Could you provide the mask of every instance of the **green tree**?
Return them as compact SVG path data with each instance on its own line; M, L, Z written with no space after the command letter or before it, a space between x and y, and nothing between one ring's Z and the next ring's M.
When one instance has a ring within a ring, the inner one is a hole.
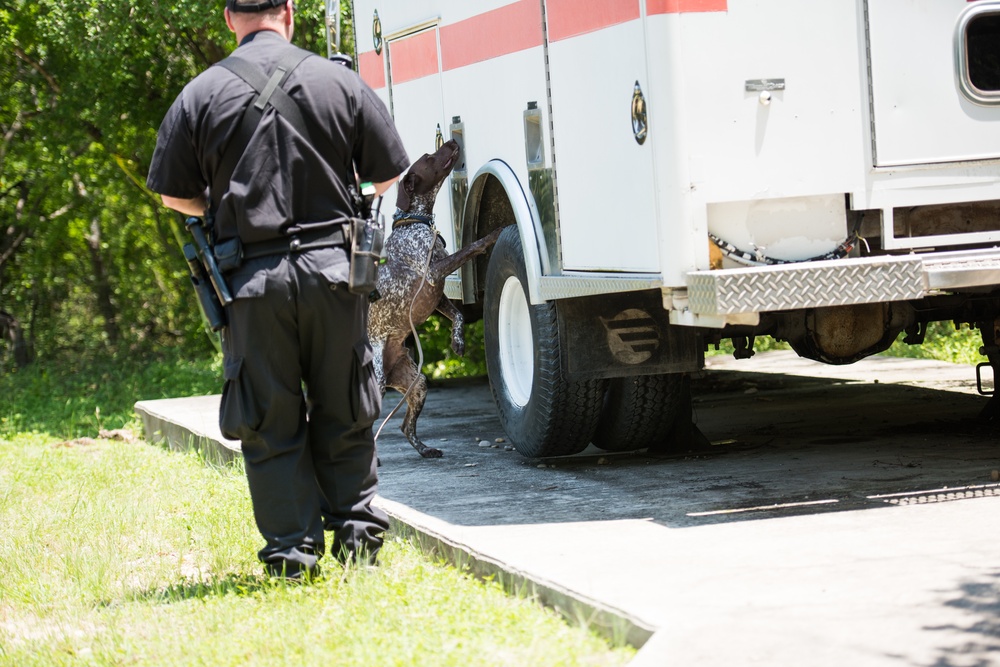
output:
M198 73L227 55L236 45L223 20L224 1L182 0L8 0L0 10L0 85L6 93L0 100L0 331L9 351L22 341L15 363L26 363L33 353L48 357L124 350L147 351L163 345L181 345L195 352L208 349L178 244L183 237L178 216L164 208L144 186L160 120L183 86ZM296 43L326 55L325 7L322 0L303 0L297 4Z

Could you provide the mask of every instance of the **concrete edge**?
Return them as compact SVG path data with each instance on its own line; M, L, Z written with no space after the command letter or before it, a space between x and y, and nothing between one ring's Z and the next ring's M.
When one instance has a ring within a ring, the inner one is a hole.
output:
M421 551L429 555L437 554L459 569L465 568L479 578L497 581L508 594L535 598L564 616L568 622L588 627L614 645L627 644L641 650L640 654L649 654L641 649L654 635L656 628L628 614L525 571L520 570L478 551L470 545L446 535L451 525L400 503L378 496L374 503L390 516L390 531L414 541ZM228 465L242 456L238 447L230 447L215 436L198 432L174 421L156 409L156 401L138 401L133 408L142 421L146 441L152 444L163 445L176 452L195 452L209 465Z
M670 638L668 634L664 632L656 632L638 651L632 660L628 663L628 667L665 667L671 664L669 657L670 652L669 647Z
M195 452L210 465L228 465L242 456L239 448L231 448L211 435L195 432L190 428L172 421L165 415L158 413L151 401L139 401L134 406L134 410L141 419L146 440L152 444L166 445L170 450L180 452Z
M478 577L498 582L508 594L536 598L545 605L556 610L570 622L590 628L614 645L627 644L641 650L657 629L624 611L611 607L526 571L520 570L477 550L470 545L447 535L448 524L404 505L378 496L375 504L390 516L391 530L413 540L424 553L439 555L460 569L466 569Z

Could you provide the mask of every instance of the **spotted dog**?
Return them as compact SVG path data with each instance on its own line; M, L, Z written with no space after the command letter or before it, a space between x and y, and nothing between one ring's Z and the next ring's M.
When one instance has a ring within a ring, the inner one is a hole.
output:
M386 262L380 267L376 288L380 296L370 307L369 336L375 355L374 366L382 394L390 387L406 395L407 411L400 430L423 458L442 457L441 450L426 446L417 436L416 423L425 403L427 391L426 379L406 349L405 342L411 334L411 316L414 327L419 326L436 310L452 321L451 348L458 355L464 354L463 317L459 310L444 294L445 278L472 258L485 252L496 240L501 228L450 255L444 242L434 227L433 208L439 188L452 170L459 155L457 142L449 141L433 154L425 154L412 165L397 187L397 208L391 233L385 244Z

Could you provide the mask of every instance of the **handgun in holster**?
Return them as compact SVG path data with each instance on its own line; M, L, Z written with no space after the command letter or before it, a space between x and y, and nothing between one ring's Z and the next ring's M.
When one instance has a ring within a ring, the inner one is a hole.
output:
M212 331L219 331L227 325L224 307L230 304L233 300L223 275L219 268L205 229L205 222L199 217L189 217L185 224L193 238L193 243L188 243L183 246L183 253L188 264L191 278L200 305Z

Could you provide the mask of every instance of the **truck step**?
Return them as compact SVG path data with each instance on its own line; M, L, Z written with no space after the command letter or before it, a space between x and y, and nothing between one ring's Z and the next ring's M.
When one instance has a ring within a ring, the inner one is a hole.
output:
M995 249L949 253L930 256L924 256L923 263L929 290L949 290L977 286L1000 285L1000 250Z
M692 272L687 277L689 307L692 312L704 315L719 315L873 303L918 299L934 293L972 287L1000 284L1000 249L986 249L922 255L883 256Z
M687 278L689 307L695 314L718 315L860 304L921 298L924 292L924 278L921 260L915 256L881 256L877 257L807 262L769 266L691 272Z

